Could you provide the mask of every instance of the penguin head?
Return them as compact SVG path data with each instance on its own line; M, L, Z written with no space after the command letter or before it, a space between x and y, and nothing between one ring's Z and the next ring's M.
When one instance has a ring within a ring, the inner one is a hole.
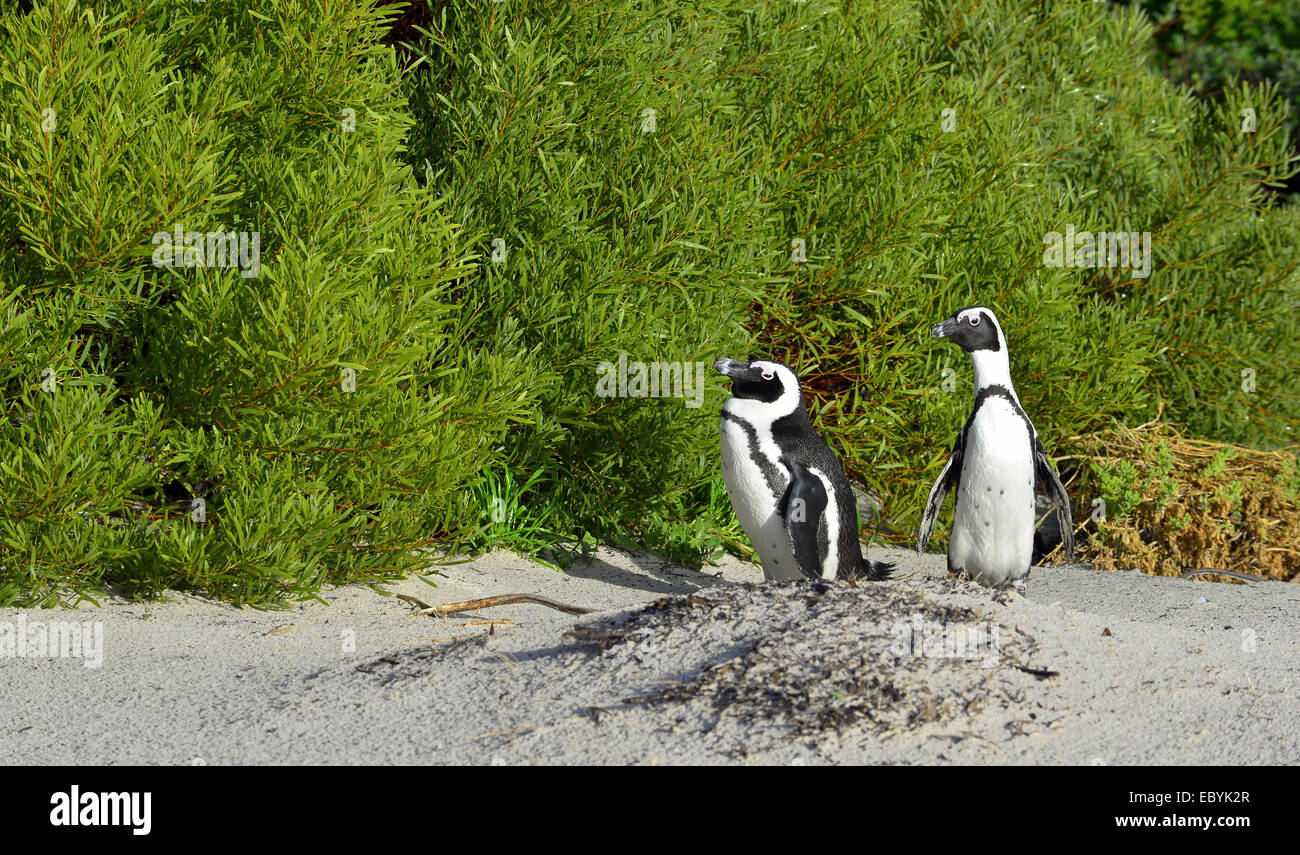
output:
M1005 340L1000 326L992 311L982 306L974 306L962 309L946 320L932 327L932 337L950 339L968 352L973 354L979 351L991 351L996 352L1005 350Z
M759 360L747 362L720 357L714 364L714 369L732 380L732 399L728 401L728 406L737 401L754 402L745 406L747 410L761 408L774 419L802 409L803 405L799 380L791 368L781 363Z

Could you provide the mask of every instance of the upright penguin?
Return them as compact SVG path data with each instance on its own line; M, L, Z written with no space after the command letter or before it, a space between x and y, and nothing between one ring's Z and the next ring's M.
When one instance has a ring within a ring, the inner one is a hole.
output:
M732 395L723 406L720 424L722 470L728 493L740 522L759 555L766 579L885 579L893 565L866 560L861 553L856 503L842 465L825 441L815 432L806 412L798 378L788 366L768 361L743 362L722 357L714 363L715 370L732 379Z
M1005 587L1022 583L1029 573L1033 549L1035 514L1035 482L1039 482L1055 505L1066 555L1073 557L1072 522L1068 496L1014 390L1011 379L1006 338L989 308L968 306L932 328L932 337L950 339L969 353L974 367L974 406L955 443L951 455L930 491L916 550L923 553L931 535L935 519L948 491L956 487L956 504L948 554L949 571L962 572L985 586Z

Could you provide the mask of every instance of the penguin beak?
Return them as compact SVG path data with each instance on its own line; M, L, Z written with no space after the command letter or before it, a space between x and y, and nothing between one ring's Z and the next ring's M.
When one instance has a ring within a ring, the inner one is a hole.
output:
M932 327L931 334L933 338L944 338L951 337L958 329L955 319L950 318L940 323L936 324Z
M714 362L714 369L724 375L733 379L752 379L752 372L749 363L727 358L720 358Z

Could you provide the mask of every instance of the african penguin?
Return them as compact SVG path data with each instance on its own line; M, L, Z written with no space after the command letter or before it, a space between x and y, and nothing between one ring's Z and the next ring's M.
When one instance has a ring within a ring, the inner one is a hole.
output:
M861 553L856 502L842 465L825 441L816 433L807 415L798 379L789 366L767 361L745 362L724 358L715 361L715 369L732 380L732 396L723 405L720 424L722 471L727 490L739 521L758 553L766 579L885 579L893 565L869 561Z
M1068 496L1014 390L1010 375L1007 343L997 319L987 307L967 307L932 328L932 337L950 339L969 353L974 367L974 405L948 460L928 495L916 551L925 551L939 510L949 490L956 488L955 510L948 552L948 570L962 573L988 587L1022 586L1030 567L1034 540L1036 480L1055 504L1066 555L1073 558L1072 522Z

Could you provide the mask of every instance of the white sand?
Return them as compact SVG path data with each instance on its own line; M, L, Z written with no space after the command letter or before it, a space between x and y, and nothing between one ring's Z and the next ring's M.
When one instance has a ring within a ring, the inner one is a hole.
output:
M325 592L329 606L309 602L281 612L238 609L179 593L153 605L106 598L102 609L0 610L0 628L38 621L100 621L104 626L102 666L88 669L82 659L0 656L0 763L13 764L633 763L1288 764L1300 762L1300 714L1295 680L1300 669L1300 586L1273 582L1239 585L1098 572L1083 566L1036 568L1025 597L1003 607L975 585L945 579L943 556L873 549L872 556L899 562L901 573L885 585L898 593L918 592L928 604L966 606L994 619L1003 640L1032 637L1038 644L1026 666L1059 672L1042 681L1003 662L996 674L1012 701L976 697L979 660L944 662L947 683L931 687L962 702L954 717L880 735L865 727L802 733L760 708L717 708L702 699L655 705L622 703L624 699L700 678L701 669L741 656L756 642L801 645L821 630L809 619L788 628L790 603L767 586L751 595L744 622L730 627L701 617L700 623L611 645L603 653L562 635L585 619L529 604L446 618L412 617L410 604L358 586ZM506 552L443 569L435 589L414 577L387 588L435 604L505 593L535 593L612 614L666 596L762 578L758 568L732 560L704 575L651 557L604 549L565 575ZM493 629L470 621L505 618L513 622ZM885 630L878 619L862 631L864 640Z

